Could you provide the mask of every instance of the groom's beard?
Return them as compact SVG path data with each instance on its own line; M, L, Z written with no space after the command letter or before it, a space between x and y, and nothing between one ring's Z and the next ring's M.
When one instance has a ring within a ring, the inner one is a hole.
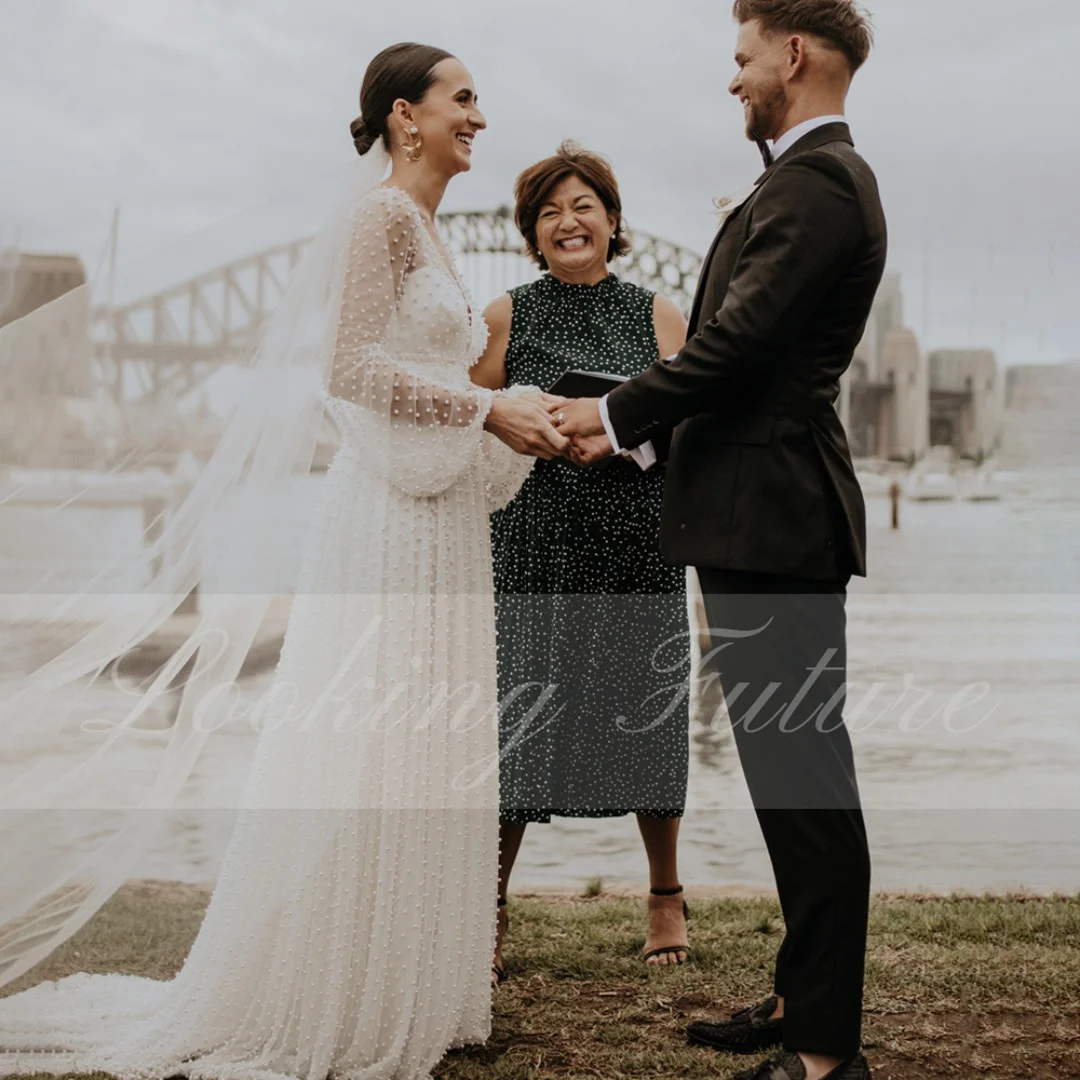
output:
M751 100L746 117L746 135L751 141L762 142L773 139L780 125L780 121L786 101L783 85L778 81L775 85L762 95L759 101Z

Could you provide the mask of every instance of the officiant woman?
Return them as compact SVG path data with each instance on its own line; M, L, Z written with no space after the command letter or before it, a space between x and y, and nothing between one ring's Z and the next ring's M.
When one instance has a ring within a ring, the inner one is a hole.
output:
M580 469L564 457L538 463L513 503L492 517L498 638L501 818L499 909L499 946L507 925L505 902L511 871L528 822L550 822L552 815L585 819L636 814L649 868L648 930L642 957L649 964L680 964L688 957L688 939L676 855L679 822L685 802L688 758L688 637L684 567L667 564L658 552L663 465L644 470L629 458L617 457L598 467ZM494 389L523 384L549 389L567 370L598 371L630 378L685 344L686 322L674 302L615 276L608 265L629 250L617 181L607 160L567 142L554 155L525 170L515 182L515 222L543 276L496 299L484 313L492 336L472 375L476 383ZM495 957L496 973L502 975L501 947Z

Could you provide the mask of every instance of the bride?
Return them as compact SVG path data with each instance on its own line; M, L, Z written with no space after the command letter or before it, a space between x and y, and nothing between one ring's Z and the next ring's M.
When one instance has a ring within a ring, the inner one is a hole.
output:
M315 242L259 345L254 396L230 427L208 469L224 476L213 497L254 484L260 454L290 455L283 409L304 409L303 371L319 369L318 412L328 411L342 436L309 530L285 641L231 841L201 930L179 975L167 982L117 975L78 975L0 1000L0 1073L102 1071L121 1077L397 1080L426 1077L449 1047L485 1041L489 1034L497 869L498 796L495 655L488 513L514 496L536 457L552 457L564 448L539 391L497 395L471 385L467 371L486 345L486 329L435 229L435 214L450 179L470 168L473 139L485 126L468 70L443 50L407 43L383 51L367 69L353 136L364 165L339 214ZM81 869L13 911L0 908L0 983L23 973L87 920L119 882ZM213 703L215 682L232 669L191 654L198 661L186 690L152 804L169 804L191 767L200 728L190 717ZM115 656L130 627L67 658L90 669ZM184 503L175 530L197 511L210 479ZM257 443L243 439L244 422L260 432ZM219 614L225 628L249 625ZM171 585L181 596L191 580Z

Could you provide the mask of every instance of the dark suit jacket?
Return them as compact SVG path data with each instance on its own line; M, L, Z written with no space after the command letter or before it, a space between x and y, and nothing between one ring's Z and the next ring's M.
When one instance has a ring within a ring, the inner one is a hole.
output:
M780 574L823 580L865 574L865 506L836 407L840 381L862 336L886 263L886 225L873 172L855 151L847 124L831 123L807 133L766 170L750 198L726 219L705 261L690 321L690 341L670 362L661 360L608 395L608 414L621 448L632 448L675 427L667 469L661 536L662 551L669 560L699 566Z

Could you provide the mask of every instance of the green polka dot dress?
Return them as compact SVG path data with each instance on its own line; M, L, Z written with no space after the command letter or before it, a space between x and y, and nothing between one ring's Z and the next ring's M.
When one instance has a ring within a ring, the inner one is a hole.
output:
M497 610L500 717L500 784L503 821L549 821L551 816L596 817L638 812L671 818L683 812L687 780L689 655L684 568L664 562L658 547L664 469L643 471L634 463L618 457L599 467L583 470L564 460L539 461L512 504L491 517ZM612 275L597 285L567 285L547 275L512 292L513 318L507 353L507 384L549 387L568 369L596 370L628 376L639 374L659 356L653 323L653 294Z

